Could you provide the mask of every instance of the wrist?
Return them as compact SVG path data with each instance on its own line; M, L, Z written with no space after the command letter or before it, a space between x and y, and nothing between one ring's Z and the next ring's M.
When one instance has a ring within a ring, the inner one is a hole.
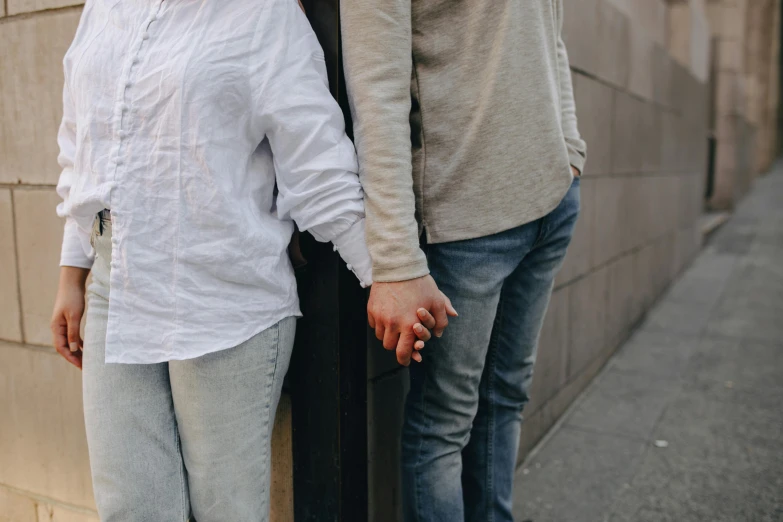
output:
M60 288L70 288L77 287L81 289L85 287L86 280L89 274L90 270L85 268L69 266L61 266L60 271Z

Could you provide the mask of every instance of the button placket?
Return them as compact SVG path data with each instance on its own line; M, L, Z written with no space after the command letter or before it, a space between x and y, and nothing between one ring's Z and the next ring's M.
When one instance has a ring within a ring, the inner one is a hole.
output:
M115 179L116 177L116 167L121 166L124 162L122 155L123 141L128 135L126 128L130 123L130 107L128 103L128 90L133 87L133 82L131 78L135 67L139 64L141 59L140 55L142 51L144 44L150 38L149 31L150 25L158 19L158 12L160 11L163 1L161 0L157 5L156 11L152 13L143 25L144 28L140 38L136 39L136 44L135 51L131 58L130 63L126 68L124 76L121 100L118 107L119 109L117 130L117 141L115 149Z

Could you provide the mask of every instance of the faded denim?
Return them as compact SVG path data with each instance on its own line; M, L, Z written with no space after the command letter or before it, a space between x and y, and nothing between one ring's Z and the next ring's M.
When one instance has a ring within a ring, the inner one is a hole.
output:
M98 220L92 239L97 253L89 289L83 360L84 412L96 505L102 522L184 521L191 517L200 522L269 521L270 467L270 442L276 409L293 347L296 320L290 316L238 346L193 359L152 364L104 364L104 346L109 300L108 282L111 247L111 225L104 219L102 235Z
M460 316L452 319L442 338L427 342L423 363L410 366L411 387L406 403L402 442L402 470L404 517L407 522L512 522L512 490L524 405L528 402L538 339L556 274L561 265L571 238L580 205L578 177L557 207L541 219L494 235L462 241L426 245L425 250L432 275L442 291L449 296Z

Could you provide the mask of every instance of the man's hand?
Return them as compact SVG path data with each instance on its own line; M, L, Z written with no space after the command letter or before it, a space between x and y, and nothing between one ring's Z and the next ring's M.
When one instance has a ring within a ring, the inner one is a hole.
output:
M57 351L61 355L69 362L78 368L82 369L82 354L83 342L80 335L80 325L85 306L85 282L90 270L73 267L61 267L59 286L51 322L51 329L53 336L53 345Z
M412 357L414 343L417 337L413 327L421 321L416 313L421 308L430 311L435 321L433 332L437 337L441 336L448 323L448 316L456 317L457 313L450 301L439 289L431 276L427 275L416 279L398 282L376 282L372 285L368 308L368 319L371 328L375 329L376 337L383 342L384 349L396 350L397 360L401 365L408 366Z

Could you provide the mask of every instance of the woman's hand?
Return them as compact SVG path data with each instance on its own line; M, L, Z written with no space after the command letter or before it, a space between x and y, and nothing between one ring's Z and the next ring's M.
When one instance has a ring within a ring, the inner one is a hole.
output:
M417 312L417 315L421 322L413 325L413 331L418 340L414 344L414 351L411 358L417 362L422 362L422 355L418 352L425 347L425 343L431 339L431 329L435 328L436 321L429 311L421 307Z
M57 351L61 355L69 362L78 368L82 369L82 352L83 344L80 334L80 326L85 307L85 283L90 270L80 268L63 266L60 272L60 280L51 323L51 329L53 336L53 345Z

